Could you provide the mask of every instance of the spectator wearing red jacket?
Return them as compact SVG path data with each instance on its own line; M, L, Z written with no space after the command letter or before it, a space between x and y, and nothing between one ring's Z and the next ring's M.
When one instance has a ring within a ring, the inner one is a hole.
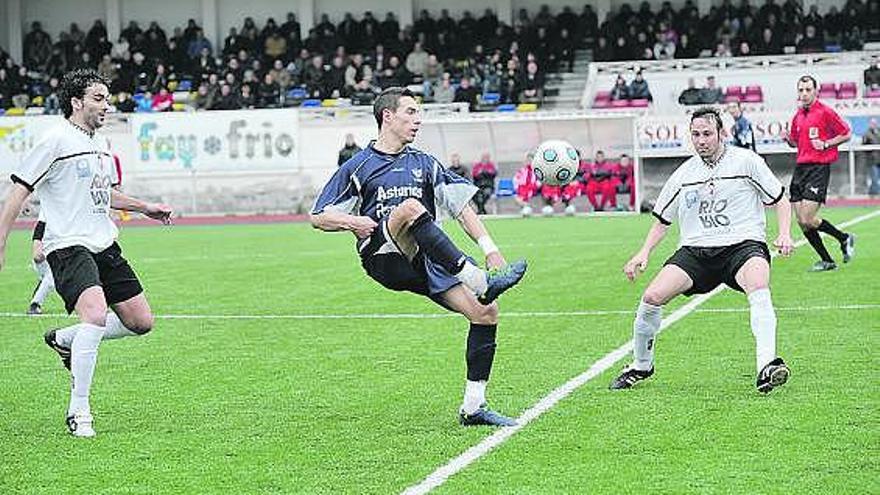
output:
M616 207L616 187L619 182L615 175L619 168L618 164L606 161L603 150L596 151L595 160L591 165L589 176L585 190L589 201L594 211L604 211L605 205L610 202L612 207ZM601 203L597 197L601 193Z
M622 154L620 157L619 168L619 172L618 176L621 183L629 193L629 209L634 212L635 208L635 174L634 165L628 154Z
M536 195L540 188L540 186L535 176L532 164L533 153L528 153L525 164L515 173L513 180L516 193L515 199L518 205L521 206L521 215L526 216L531 215L532 209L529 203L532 198Z
M472 175L474 184L478 189L473 199L476 206L478 214L487 214L485 206L488 200L492 197L495 187L495 179L497 175L497 167L490 159L490 153L483 153L479 162L475 163L472 169Z

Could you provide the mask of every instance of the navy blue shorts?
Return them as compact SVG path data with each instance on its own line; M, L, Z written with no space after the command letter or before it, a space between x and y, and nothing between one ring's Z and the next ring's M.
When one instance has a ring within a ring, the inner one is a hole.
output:
M426 296L445 307L441 295L461 282L441 266L427 258L420 250L410 262L391 236L387 226L387 217L383 217L369 239L361 244L359 248L362 265L368 275L386 288L396 291L407 291Z

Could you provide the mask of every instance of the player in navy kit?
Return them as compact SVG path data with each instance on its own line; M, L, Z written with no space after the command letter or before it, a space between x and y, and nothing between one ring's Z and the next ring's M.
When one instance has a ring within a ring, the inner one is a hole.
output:
M378 139L340 166L321 192L311 212L311 222L315 228L326 231L350 231L358 238L356 244L363 268L369 276L388 289L413 292L430 298L442 306L465 316L470 322L466 353L467 377L464 400L459 413L459 422L464 425L513 426L515 421L486 408L485 392L495 354L498 307L493 301L502 293L519 282L527 269L524 259L508 265L469 203L477 189L469 181L445 169L435 157L409 146L414 140L421 124L421 111L410 90L392 86L381 93L374 104L374 113L379 129ZM453 243L441 229L438 219L441 212L457 219L465 231L483 249L490 272L481 269Z

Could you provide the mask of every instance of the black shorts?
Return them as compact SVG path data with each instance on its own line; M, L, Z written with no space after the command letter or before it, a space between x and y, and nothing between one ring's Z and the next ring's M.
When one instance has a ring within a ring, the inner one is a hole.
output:
M709 292L722 283L735 290L744 292L735 279L735 275L748 259L755 257L761 257L770 262L770 254L766 243L751 240L747 240L730 246L714 247L704 247L684 246L680 248L666 261L665 265L674 265L686 272L693 282L692 287L683 293L687 296Z
M826 199L827 191L830 181L830 165L826 164L799 164L795 166L790 185L790 202L798 202L802 200L808 200L820 203L824 203Z
M461 282L441 266L427 258L420 250L412 261L408 260L391 237L387 227L387 217L381 219L370 238L359 249L362 265L366 273L385 288L396 291L407 291L426 296L430 298L442 306L447 307L442 300L442 294Z
M121 249L115 241L110 247L98 253L93 253L84 247L78 245L56 250L48 254L47 259L52 270L56 289L63 300L68 313L72 313L82 292L93 286L103 287L106 303L110 305L125 301L143 292L143 289L135 273L122 255Z

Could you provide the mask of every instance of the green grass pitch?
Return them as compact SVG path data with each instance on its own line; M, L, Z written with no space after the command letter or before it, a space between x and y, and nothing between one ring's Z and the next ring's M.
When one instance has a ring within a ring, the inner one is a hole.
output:
M69 388L68 374L41 341L46 328L70 324L55 294L45 307L54 317L22 317L36 279L29 266L29 232L12 234L0 285L0 493L88 493L129 494L182 493L400 493L493 432L488 428L461 428L455 420L463 389L466 321L414 295L386 292L362 273L348 234L320 234L304 224L286 225L147 228L122 228L121 246L141 278L158 320L148 337L103 342L91 398L98 438L84 441L67 436L63 423ZM806 245L790 259L774 259L771 285L779 319L778 348L793 370L789 384L765 397L754 391L754 348L743 295L726 290L666 330L657 341L657 375L634 390L612 394L606 386L626 360L586 384L487 455L463 470L434 492L447 494L626 493L880 493L880 215L850 227L859 236L855 260L834 273L806 273L815 256ZM526 256L531 268L521 286L502 297L498 350L488 397L492 408L516 416L631 337L632 314L641 292L676 245L672 234L654 254L647 273L633 285L624 280L620 267L640 245L652 219L646 215L621 217L504 219L486 222L508 260ZM840 223L872 211L866 209L826 210L826 217ZM446 229L473 255L479 254L455 224ZM669 306L666 314L687 301L683 297ZM603 314L575 314L587 310L609 311ZM283 315L325 316L287 319Z

